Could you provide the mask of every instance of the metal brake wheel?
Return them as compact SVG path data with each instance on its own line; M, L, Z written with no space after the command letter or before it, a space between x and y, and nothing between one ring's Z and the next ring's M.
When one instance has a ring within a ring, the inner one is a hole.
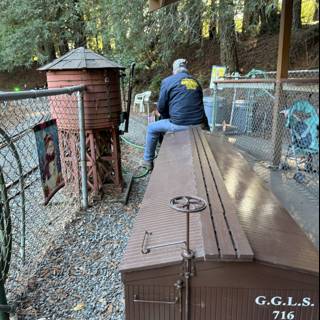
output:
M175 210L181 212L190 213L203 211L207 206L207 204L205 200L199 197L191 196L179 196L170 200L170 207Z

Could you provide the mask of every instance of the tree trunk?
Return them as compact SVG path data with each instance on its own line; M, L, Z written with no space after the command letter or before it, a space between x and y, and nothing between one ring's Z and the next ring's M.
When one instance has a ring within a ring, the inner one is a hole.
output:
M273 34L279 31L280 25L280 16L278 13L276 4L273 5L273 8L270 12L270 9L267 9L272 3L273 0L266 0L260 8L260 18L261 24L260 31L260 35L268 33Z
M85 25L85 21L80 17L79 16L78 30L74 30L75 34L75 47L85 47L86 45Z
M314 16L314 21L319 21L319 0L316 0L316 8Z
M221 63L227 67L228 72L232 73L233 72L238 71L239 67L237 49L236 37L234 15L234 7L233 0L220 0L219 15L220 42L220 53Z
M302 0L293 0L293 28L294 30L298 30L302 28L301 14L302 12Z
M56 53L54 45L54 44L52 41L48 43L45 46L45 50L46 54L48 57L48 61L50 62L54 60L55 58L56 60Z
M243 23L242 32L247 35L251 33L253 29L257 29L257 28L259 24L259 3L256 2L258 1L250 0L245 0L244 4L243 17Z
M64 38L60 38L59 47L60 56L61 56L65 54L69 51L68 41Z
M191 42L195 42L197 43L201 41L202 35L202 5L198 3L195 3L194 0L189 0L186 4L186 6L184 10L186 17L186 21L190 22L189 23L187 27L187 41L193 43Z
M74 4L76 9L75 12L75 14L77 18L77 20L74 25L73 28L74 37L75 45L76 49L78 47L86 46L86 33L85 26L86 28L84 17L84 15L79 4L79 0L74 0Z
M210 11L210 17L209 34L209 39L212 40L216 40L217 34L217 10L216 0L212 0Z

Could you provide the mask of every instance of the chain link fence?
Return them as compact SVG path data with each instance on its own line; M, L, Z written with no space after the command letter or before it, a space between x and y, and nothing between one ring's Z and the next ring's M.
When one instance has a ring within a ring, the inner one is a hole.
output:
M80 149L81 144L78 113L79 107L83 106L79 101L83 88L76 87L65 89L32 91L13 94L1 93L0 98L0 247L1 251L0 262L0 283L5 286L5 292L0 292L1 304L6 304L6 294L9 302L14 302L17 297L22 294L32 273L36 270L36 266L45 252L63 229L66 224L81 207L81 197L83 193L81 187ZM65 186L54 195L48 204L44 206L44 195L35 134L33 128L38 125L50 120L54 117L57 118L59 139L60 159ZM61 129L58 123L67 123L72 121L72 129Z
M301 72L289 72L294 76L301 76L296 79L291 79L277 83L275 79L275 73L265 73L257 79L229 79L215 82L213 96L205 98L205 109L212 127L215 131L224 135L227 140L252 156L259 162L263 162L271 168L278 168L284 172L288 179L293 179L313 196L319 198L319 80L317 71Z

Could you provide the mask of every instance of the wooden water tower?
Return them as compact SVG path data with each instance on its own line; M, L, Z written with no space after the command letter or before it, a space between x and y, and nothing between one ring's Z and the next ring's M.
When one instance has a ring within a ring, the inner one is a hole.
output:
M96 196L105 184L112 182L117 187L122 187L121 159L120 152L119 129L121 111L120 70L125 68L90 50L80 47L69 52L60 58L40 68L41 71L46 71L48 88L60 88L78 85L85 85L84 104L87 156L88 186ZM52 117L56 119L60 134L61 156L63 167L67 168L71 163L74 180L79 184L78 157L77 145L79 130L77 103L70 103L70 96L63 96L50 98L50 106Z

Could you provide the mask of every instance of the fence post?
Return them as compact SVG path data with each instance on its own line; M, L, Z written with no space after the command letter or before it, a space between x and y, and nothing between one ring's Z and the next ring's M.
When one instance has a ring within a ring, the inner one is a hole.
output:
M214 92L214 96L212 110L212 115L210 120L211 124L211 131L212 133L215 129L216 123L217 112L218 94L218 84L216 83L214 83L214 89L213 87Z
M88 197L87 178L87 174L86 151L86 145L85 122L84 105L83 100L83 92L78 90L77 95L78 110L79 120L80 142L80 153L81 175L81 180L82 202L82 208L87 210L88 206Z
M288 78L289 58L290 48L290 44L293 10L293 4L292 0L284 0L282 4L281 20L280 25L279 39L278 58L277 75L277 79L275 101L274 109L273 114L273 129L272 134L273 150L272 163L275 167L279 166L281 160L282 148L283 122L281 121L281 117L279 113L281 109L282 86L283 80Z
M273 150L272 159L272 164L274 167L278 167L281 161L282 151L282 145L284 128L283 123L280 112L281 111L282 93L283 95L282 86L282 82L278 80L276 86L275 91L275 102L273 112L273 117L272 140Z

